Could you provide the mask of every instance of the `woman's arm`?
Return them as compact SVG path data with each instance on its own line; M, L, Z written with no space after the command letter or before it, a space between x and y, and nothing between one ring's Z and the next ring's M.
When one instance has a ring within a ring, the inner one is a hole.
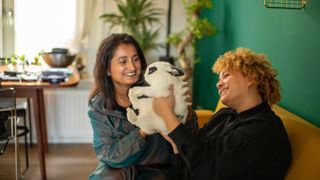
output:
M156 164L163 163L167 162L167 157L169 153L169 146L167 142L158 134L147 135L142 131L138 128L133 126L127 120L116 121L112 119L113 121L106 116L101 117L94 115L94 113L89 111L89 115L91 122L93 130L94 136L93 146L99 160L103 162L112 167L123 167L135 164L143 165L150 164ZM118 123L122 123L119 127L126 128L121 130L117 127L113 125Z
M171 129L169 136L176 146L189 174L191 179L204 179L208 177L213 177L218 175L222 178L228 179L230 175L234 176L243 172L249 169L262 169L266 167L273 167L274 160L280 158L279 151L285 144L280 141L275 132L280 129L274 127L274 118L266 117L265 114L260 115L256 114L240 121L235 121L233 126L228 125L225 120L234 117L226 108L216 113L208 127L202 130L202 134L205 133L205 135L199 137L194 135L184 125L180 124L173 129ZM166 98L160 98L155 100L154 104L166 109L169 110L171 101ZM174 119L164 113L161 109L159 115L164 118L166 123L171 123ZM219 129L211 127L218 127L212 124L218 122L219 122ZM215 130L219 131L218 135Z
M148 143L145 140L140 133L138 128L131 129L128 133L123 130L122 134L116 127L112 127L111 123L109 124L111 120L104 116L104 118L94 115L94 111L89 111L89 116L90 120L93 130L93 146L97 156L99 160L107 164L112 167L123 167L131 165L136 161L137 161L147 147Z
M173 86L170 86L169 91L170 89L170 95L167 97L162 97L156 98L155 96L153 103L153 107L156 113L164 120L169 131L170 132L180 125L181 121L177 118L174 112L175 99L174 97L173 90ZM189 111L187 120L185 124L185 125L192 133L193 134L198 134L199 130L197 119L195 112L190 108L189 107ZM176 145L172 139L167 135L161 133L161 134L172 146L174 153L177 154L179 153Z
M197 115L195 111L190 107L189 110L188 117L184 125L186 128L190 130L192 134L197 135L199 134L199 127Z

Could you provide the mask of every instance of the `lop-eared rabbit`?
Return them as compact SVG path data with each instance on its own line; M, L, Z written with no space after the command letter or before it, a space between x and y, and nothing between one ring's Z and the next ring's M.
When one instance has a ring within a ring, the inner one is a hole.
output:
M134 87L129 90L129 98L132 104L132 108L127 108L127 117L130 122L135 125L142 129L146 134L151 134L159 132L166 134L168 134L168 131L165 125L165 123L153 110L152 101L153 103L153 97L167 97L169 94L169 86L172 84L174 88L175 106L174 111L178 118L184 123L186 121L188 113L188 104L186 101L186 96L185 94L188 89L186 86L187 83L180 78L184 75L183 71L172 65L166 62L159 62L161 61L150 64L144 74L144 78L148 86L138 86Z

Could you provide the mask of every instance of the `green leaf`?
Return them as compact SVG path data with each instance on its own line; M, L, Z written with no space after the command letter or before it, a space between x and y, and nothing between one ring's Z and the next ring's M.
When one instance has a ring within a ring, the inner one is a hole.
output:
M109 23L111 27L110 30L115 27L118 26L122 27L123 31L128 33L134 36L139 43L142 49L145 50L155 47L154 42L159 33L159 30L153 30L154 25L160 26L160 16L164 15L164 11L160 8L156 8L153 0L117 0L117 5L119 12L118 14L114 13L107 13L100 16L99 18L103 19L105 22Z
M11 56L10 61L12 65L16 65L17 63L15 56Z

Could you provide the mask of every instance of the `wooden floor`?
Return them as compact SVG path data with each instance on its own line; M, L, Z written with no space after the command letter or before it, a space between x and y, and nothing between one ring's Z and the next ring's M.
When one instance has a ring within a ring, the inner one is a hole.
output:
M97 159L93 151L91 144L52 144L49 146L50 152L46 156L46 162L47 180L55 180L70 179L83 180L88 179L88 175L94 170L97 164ZM0 157L0 180L10 180L15 178L14 173L14 149L11 145L7 150L5 154ZM25 180L41 180L40 171L37 150L38 149L34 146L29 153L30 163L29 167L25 174ZM24 165L25 159L23 146L20 150L21 154L21 162L24 164L21 166L25 167Z

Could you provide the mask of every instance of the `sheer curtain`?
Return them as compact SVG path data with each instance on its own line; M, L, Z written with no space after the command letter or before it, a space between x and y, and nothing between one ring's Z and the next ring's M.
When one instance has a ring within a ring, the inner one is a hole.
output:
M72 50L74 51L81 57L86 68L85 69L88 73L90 78L92 77L94 62L95 64L95 57L96 51L100 42L106 35L104 24L102 20L98 18L104 11L106 1L102 0L77 0L76 17L76 24L75 35L73 40L70 45Z

